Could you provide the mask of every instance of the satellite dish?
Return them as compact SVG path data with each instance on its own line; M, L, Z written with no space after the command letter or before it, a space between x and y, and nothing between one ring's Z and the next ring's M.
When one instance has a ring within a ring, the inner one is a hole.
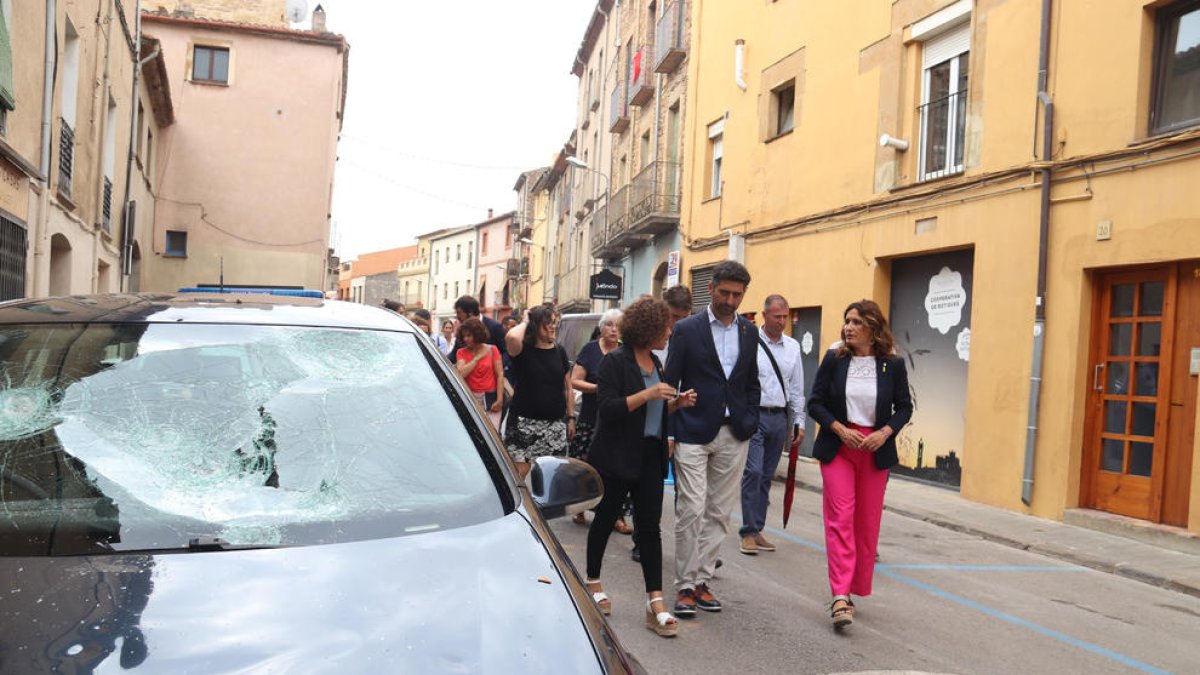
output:
M287 0L285 7L285 15L290 23L299 23L303 21L307 18L307 4L306 0Z

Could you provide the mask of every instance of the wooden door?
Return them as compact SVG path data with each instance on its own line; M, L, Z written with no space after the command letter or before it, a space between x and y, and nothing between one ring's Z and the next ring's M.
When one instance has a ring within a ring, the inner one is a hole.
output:
M1089 429L1085 459L1091 507L1154 522L1161 520L1166 458L1174 317L1176 266L1165 267L1108 274L1099 278L1100 301L1096 309L1092 335L1091 388L1089 396Z
M1198 378L1191 368L1193 351L1200 350L1200 260L1178 263L1174 340L1174 353L1170 358L1171 366L1165 478L1161 523L1183 527L1188 526L1189 498L1192 488L1192 463L1195 433Z

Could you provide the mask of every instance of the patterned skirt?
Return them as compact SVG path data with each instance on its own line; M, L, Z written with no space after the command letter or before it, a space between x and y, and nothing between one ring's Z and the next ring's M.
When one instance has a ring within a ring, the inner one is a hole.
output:
M575 458L587 461L588 453L594 433L594 429L592 425L582 420L577 420L576 431L570 442L568 452L569 457Z
M555 455L563 456L567 454L567 425L565 420L541 420L526 418L510 413L506 426L506 444L508 452L515 462L530 462L537 457Z

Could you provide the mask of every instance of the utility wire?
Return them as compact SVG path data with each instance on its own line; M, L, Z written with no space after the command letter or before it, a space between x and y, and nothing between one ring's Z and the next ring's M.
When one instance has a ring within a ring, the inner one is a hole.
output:
M341 133L340 140L358 144L373 150L386 152L390 155L395 155L422 162L441 164L462 168L468 168L493 171L520 172L528 171L529 167L524 167L512 165L491 165L470 163L440 158L430 157L410 153L388 145L382 144L375 140L360 138L350 134Z
M362 172L376 179L415 193L440 201L476 211L484 211L487 207L469 203L425 190L425 189L401 182L390 176L374 169L342 157L339 162Z

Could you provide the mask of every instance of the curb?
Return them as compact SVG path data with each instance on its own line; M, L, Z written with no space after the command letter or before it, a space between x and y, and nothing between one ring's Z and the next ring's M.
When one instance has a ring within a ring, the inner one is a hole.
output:
M1116 563L1076 553L1020 541L963 523L888 505L884 509L901 516L924 522L953 531L971 535L999 544L1129 579L1149 585L1200 598L1200 586L1175 580L1140 568L1127 563ZM796 487L818 494L822 493L821 487L797 479Z

